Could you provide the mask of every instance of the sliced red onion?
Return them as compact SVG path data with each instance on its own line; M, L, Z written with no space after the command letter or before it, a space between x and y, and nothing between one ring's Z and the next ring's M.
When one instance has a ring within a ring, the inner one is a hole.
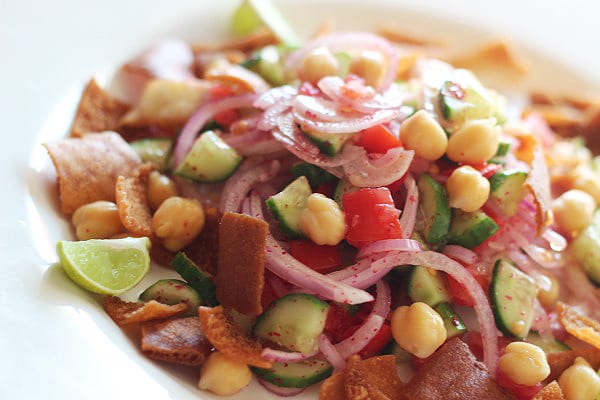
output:
M399 115L399 110L379 110L371 114L364 115L362 116L338 121L328 122L319 121L296 112L293 113L295 121L300 124L303 128L323 133L340 134L345 134L358 132L390 121Z
M308 43L300 49L290 55L285 62L285 68L290 71L295 71L308 53L317 48L322 47L326 47L335 53L340 51L356 49L377 51L382 53L387 59L387 72L382 82L377 89L381 91L387 89L396 76L399 58L397 50L386 40L378 36L371 33L361 32L345 32L341 33L336 33L320 37Z
M343 269L329 273L327 276L338 281L342 281L347 279L353 276L355 276L359 273L369 268L372 262L373 262L373 258L365 258L358 260L358 262Z
M266 389L270 392L278 396L283 397L290 397L295 396L303 392L305 388L293 388L283 387L277 386L258 377L258 382Z
M542 234L542 238L547 241L551 249L558 252L561 252L565 250L568 244L566 238L550 228L547 228Z
M564 283L574 300L572 303L581 302L580 304L591 317L596 318L600 318L600 290L596 288L578 264L572 264L567 268L559 270L562 276L561 283Z
M472 265L477 263L478 259L477 254L471 250L461 246L455 245L446 245L443 249L443 254L460 262L466 264Z
M244 199L254 184L258 182L263 182L269 180L278 172L280 165L279 161L266 162L253 166L249 167L254 161L247 159L227 181L223 189L219 209L222 212L238 212Z
M266 156L270 155L272 156L280 153L284 153L286 150L282 144L275 140L270 135L270 139L262 140L249 144L245 145L236 150L242 155L247 157L251 156Z
M264 110L277 104L284 100L289 100L294 98L297 93L297 89L288 85L276 87L262 94L258 97L254 103L254 107Z
M345 93L344 88L346 83L342 78L334 76L329 76L321 79L318 84L323 93L339 104L345 105L354 110L364 113L371 113L378 110L393 109L397 109L401 107L405 101L412 100L413 95L401 91L398 85L392 85L388 90L381 94L376 94L372 97L366 99L362 98L356 99L349 98Z
M284 99L279 102L265 110L261 116L258 124L258 128L264 131L270 131L277 127L279 118L281 117L291 109L293 105L294 101L293 99Z
M527 254L532 259L538 264L544 267L550 269L559 268L564 267L565 261L561 253L556 252L550 249L547 249L537 245L530 243L521 247Z
M336 348L327 337L325 334L321 334L318 339L319 349L328 362L334 367L334 371L343 371L346 367L346 363L344 358L340 354Z
M371 256L375 254L389 252L389 251L418 252L423 251L423 248L418 241L410 239L385 239L370 243L360 249L359 253L357 255L357 259L360 259Z
M257 129L253 129L248 131L243 134L234 134L230 133L226 134L223 134L219 137L224 141L230 146L236 150L243 149L243 147L252 143L270 138L269 133Z
M338 104L326 99L303 95L297 95L294 101L293 109L296 114L315 120L327 122L339 122L347 120L352 117L360 119L361 115L344 115Z
M377 160L371 161L365 150L361 147L347 145L344 154L351 151L361 155L355 157L349 162L343 165L344 171L347 177L353 185L360 187L377 187L389 185L403 177L408 170L414 156L414 150L405 150L399 147L390 149L387 153Z
M411 164L410 169L411 173L418 175L419 175L428 171L429 169L430 161L427 160L416 155L415 156Z
M324 298L346 304L359 304L372 301L374 297L368 293L337 281L327 276L321 274L308 267L296 259L283 249L277 241L269 235L266 242L266 265L269 270L284 280L301 288L313 291Z
M419 192L415 180L411 174L408 175L404 183L404 185L407 191L405 203L400 219L401 234L402 238L407 239L411 237L414 230L419 201Z
M397 265L420 265L445 272L459 282L472 297L475 303L474 309L478 319L483 340L484 356L484 361L493 377L497 368L498 354L497 341L498 333L492 311L485 293L473 276L464 266L440 253L429 251L415 253L406 253L392 252L388 255L372 263L371 267L359 274L360 286L373 275L377 276L375 281L379 281L385 274Z
M519 249L515 250L510 250L507 254L510 260L514 262L516 266L532 278L533 278L539 288L543 290L550 291L552 284L549 278L545 275L540 272L533 264L527 255L522 253Z
M267 347L261 352L261 357L266 360L274 362L299 362L307 359L314 356L318 353L318 349L310 354L298 352L290 352L278 350Z
M286 295L291 292L290 291L286 284L279 278L276 276L270 275L269 279L269 283L274 292L275 292L276 296L281 297L282 297Z
M540 335L543 340L547 342L552 342L554 339L553 332L552 334L551 320L548 314L542 306L539 300L536 297L534 300L534 309L533 322L531 328L537 331Z
M347 359L351 355L359 352L377 335L389 313L391 301L391 292L389 286L386 282L381 280L377 282L376 288L377 294L373 309L369 315L365 320L362 326L357 329L354 334L337 344L335 346L338 352L343 359Z
M199 108L186 123L181 132L177 141L174 153L174 164L177 166L183 161L186 155L190 150L198 133L207 122L217 113L227 110L241 108L252 107L254 102L258 96L254 94L246 94L238 96L225 98L207 103Z
M250 204L250 215L255 217L256 218L265 220L264 219L264 218L262 206L262 201L259 195L254 191L253 190L250 194L249 198Z

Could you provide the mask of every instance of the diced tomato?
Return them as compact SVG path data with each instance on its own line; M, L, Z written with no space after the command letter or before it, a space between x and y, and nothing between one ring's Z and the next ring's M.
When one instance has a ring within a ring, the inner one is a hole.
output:
M385 154L390 149L400 147L402 143L383 125L378 125L361 131L357 136L356 144L364 148L369 153Z
M235 93L234 92L231 86L224 84L218 84L210 88L211 99L215 100L220 99L226 97L231 96Z
M463 285L450 276L447 276L448 287L452 298L453 302L463 306L471 307L475 307L475 302L470 294ZM488 277L481 274L477 274L472 267L467 266L467 268L472 274L484 291L487 292L488 283Z
M335 246L318 245L309 240L291 240L289 252L292 256L319 273L328 273L338 268L341 263L341 257L337 247Z
M533 386L529 386L518 384L514 382L504 374L500 371L498 371L497 376L497 383L501 386L505 388L509 391L519 400L530 400L542 389L543 385L539 383Z
M386 186L390 191L393 194L397 193L402 187L403 186L405 181L408 174L404 174L401 178L394 182Z
M483 360L483 343L482 338L480 332L472 331L468 331L462 336L462 340L469 346L470 350L478 360ZM498 336L498 350L501 355L509 343L511 343L510 339L503 336Z
M383 349L390 341L392 337L391 329L389 324L384 323L381 328L378 332L373 338L358 354L363 358L368 358L376 355L380 353Z
M362 316L351 315L345 306L335 303L331 303L329 309L324 330L325 333L331 338L334 343L341 341L352 335L356 329L358 329Z
M236 110L232 109L231 109L220 112L214 115L213 118L215 122L223 127L229 127L231 124L239 119L239 114Z
M490 164L483 162L485 163L474 165L470 165L474 168L480 172L482 176L488 179L498 171L502 168L502 166L498 164Z
M315 193L319 193L331 198L334 194L337 183L338 182L325 182L316 187L314 191Z
M347 193L342 198L348 230L346 234L346 239L348 243L356 247L360 247L371 242L386 239L401 238L401 228L398 219L400 212L395 206L389 189L384 187L379 188L361 189L353 192Z

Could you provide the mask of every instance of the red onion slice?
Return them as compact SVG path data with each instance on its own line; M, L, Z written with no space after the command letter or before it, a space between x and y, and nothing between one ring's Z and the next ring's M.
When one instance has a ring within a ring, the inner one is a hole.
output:
M532 263L528 256L517 249L508 252L507 254L511 261L513 261L519 269L520 269L528 275L533 278L539 288L546 291L550 290L552 284L549 278L545 275L540 272Z
M262 115L259 121L258 126L259 129L265 131L270 131L274 129L278 126L278 122L281 117L293 106L293 99L284 99L279 102L265 110Z
M472 265L478 263L478 257L476 253L471 250L461 246L455 245L446 245L443 249L443 254L460 262L466 264Z
M399 147L390 149L387 153L377 160L371 161L363 148L355 146L347 145L346 146L348 152L352 151L360 155L352 158L353 160L343 165L344 171L346 175L352 184L359 187L377 187L389 185L403 177L409 169L414 156L414 150L405 150Z
M343 359L347 358L351 355L359 352L377 335L389 313L391 301L391 292L388 284L384 281L378 281L376 287L377 294L373 309L360 328L357 329L354 334L337 344L335 346L338 352Z
M294 98L297 93L297 89L288 85L277 87L262 94L258 97L254 103L254 107L264 110L275 105L279 103L283 100L289 100Z
M340 122L348 120L352 118L360 118L362 115L344 113L341 109L339 105L329 100L311 96L299 95L294 99L293 109L295 114L314 120L317 120L327 122Z
M414 230L419 200L419 192L415 180L411 174L409 174L406 179L404 185L407 191L405 203L400 220L401 234L402 238L407 239L411 237Z
M343 120L330 122L325 122L313 119L301 114L294 112L294 120L304 128L318 132L336 134L345 134L358 132L365 129L388 122L400 115L398 110L379 110L371 114L353 118L348 118Z
M405 102L414 98L413 94L406 93L401 91L398 85L392 85L388 90L381 94L376 94L371 98L366 98L352 99L345 95L344 90L346 83L342 78L334 76L329 76L321 79L318 84L323 93L339 104L345 105L354 110L364 113L371 113L378 110L393 109L399 109Z
M389 252L389 251L418 252L423 251L423 248L418 241L410 239L386 239L370 243L363 247L362 247L357 255L357 259L360 259L371 256L375 254Z
M283 249L277 241L269 235L266 244L266 265L269 270L284 280L298 287L309 290L316 293L324 298L346 304L359 304L372 301L374 297L368 293L337 281L327 276L321 274L308 267L296 259Z
M279 171L280 165L279 161L266 162L256 165L251 165L255 162L249 159L244 162L232 176L227 180L222 192L222 196L220 201L219 208L220 212L238 212L244 199L254 184L258 182L263 182L272 178Z
M252 107L254 102L258 96L254 94L246 94L238 96L223 98L223 99L210 102L200 107L187 122L180 133L174 152L174 164L177 166L183 161L186 155L190 150L198 133L207 122L216 114L225 110L241 108Z
M278 396L283 397L290 397L295 396L303 392L305 388L290 388L277 386L258 377L258 382L266 389L270 392Z
M547 228L542 234L542 238L547 241L551 249L558 252L561 252L565 250L568 244L566 238L550 228Z
M261 357L266 360L274 362L281 362L285 363L290 362L299 362L307 359L314 356L318 353L318 350L314 351L313 353L309 354L298 352L290 352L278 350L267 347L261 352Z
M327 276L338 281L342 281L354 276L363 271L369 268L374 259L371 258L362 258L358 262L343 269L329 273Z
M319 349L328 362L334 367L334 371L342 371L346 368L346 364L345 360L338 351L325 334L321 334L318 339Z

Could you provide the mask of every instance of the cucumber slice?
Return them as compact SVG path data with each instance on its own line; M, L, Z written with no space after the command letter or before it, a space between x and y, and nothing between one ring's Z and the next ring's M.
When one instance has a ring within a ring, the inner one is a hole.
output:
M209 275L204 272L190 259L182 252L178 252L171 262L170 266L186 280L189 285L193 287L200 296L204 304L211 307L218 305L215 292L216 290L215 286Z
M438 271L422 266L415 266L412 271L408 283L408 294L413 302L422 302L427 304L432 307L440 303L450 301L450 297L447 290L443 279Z
M319 382L325 379L331 375L333 371L333 367L324 360L314 359L309 359L301 362L291 363L283 363L275 362L270 369L264 369L253 367L250 368L264 380L277 386L295 388L303 388Z
M287 83L287 80L283 64L283 58L295 48L289 46L281 45L277 46L272 45L266 46L256 52L252 57L240 64L241 66L250 70L258 74L273 86L281 86Z
M334 194L334 200L338 203L341 208L343 208L343 203L342 199L345 194L356 191L362 188L352 185L348 180L343 179L338 182Z
M600 210L597 210L595 213L591 223L571 244L571 248L575 257L591 281L598 286L600 286Z
M500 142L498 146L497 151L495 155L495 157L503 157L507 155L509 151L511 146L510 143L504 142Z
M527 173L524 171L509 171L506 170L497 172L489 179L490 185L490 196L496 201L499 206L507 216L513 216L517 211L518 205L527 193L525 182L527 178Z
M139 300L146 302L153 300L155 300L160 303L172 305L184 302L188 304L189 309L185 316L192 316L197 315L198 308L202 303L199 294L189 285L183 281L175 279L164 279L158 281L142 292L139 296Z
M538 295L538 290L533 279L515 267L505 260L500 259L496 261L492 276L490 287L490 297L492 309L494 313L496 324L499 330L505 334L511 336L521 339L527 337L533 321L534 301Z
M448 235L448 243L462 246L471 249L475 248L497 232L499 228L495 221L489 217L481 210L469 213L457 209L453 209L453 214L452 221Z
M295 164L291 167L291 171L294 178L297 178L301 176L305 176L307 178L311 188L317 188L319 185L337 180L335 176L324 170L320 168L315 165L305 162Z
M447 340L455 336L460 335L467 332L467 328L460 316L455 312L451 305L447 302L443 302L438 304L433 308L441 317L444 323L446 329L447 335Z
M239 312L232 308L227 308L226 311L229 318L233 325L240 329L241 332L248 336L252 335L252 329L256 321L256 317L254 316L243 314Z
M444 187L427 174L423 174L419 179L418 183L418 187L421 204L421 209L424 216L424 226L423 231L424 239L431 244L443 244L447 237L451 219L451 214L446 191Z
M205 131L194 143L192 148L183 161L175 170L176 175L196 181L206 183L211 183L220 182L228 178L238 167L242 161L242 157L213 131Z
M290 238L302 238L304 235L300 227L300 218L303 210L305 209L307 200L312 193L308 180L305 176L300 176L277 194L267 199L266 203L271 214L279 221L279 225L282 231Z
M496 100L470 72L466 70L459 69L455 71L452 79L444 82L439 90L437 105L442 117L450 124L457 127L463 124L466 120L473 119L485 119L494 117L498 114L498 105Z
M251 33L260 27L265 26L271 30L282 42L288 45L299 45L300 41L297 36L281 14L279 10L268 0L244 0L232 16L231 25L230 25L233 32L238 35L246 35Z
M546 340L537 333L539 332L531 331L527 337L523 340L525 341L538 346L547 354L556 353L571 350L571 348L563 342L557 339Z
M158 138L152 139L143 139L129 143L131 146L143 162L151 162L157 164L160 171L166 171L169 167L170 158L173 141L172 139L164 138Z
M271 341L294 351L305 353L312 353L317 349L318 337L323 331L330 306L313 295L292 293L277 300L259 317L253 329L254 336Z
M323 133L311 131L302 131L319 149L322 153L329 156L333 156L337 154L342 148L345 143L354 135L353 133L345 134L335 134Z

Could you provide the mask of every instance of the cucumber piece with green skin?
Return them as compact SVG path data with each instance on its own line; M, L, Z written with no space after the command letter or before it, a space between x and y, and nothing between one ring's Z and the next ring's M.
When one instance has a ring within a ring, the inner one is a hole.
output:
M563 342L559 340L554 338L547 340L542 337L538 332L531 331L524 341L535 345L541 348L547 354L556 353L571 350L571 348Z
M600 210L597 210L594 215L590 225L574 239L570 246L575 257L589 278L595 285L600 286Z
M423 235L426 242L432 244L443 244L447 237L451 219L451 213L445 188L431 177L429 174L422 174L417 184L424 218L424 224Z
M258 74L273 86L281 86L287 83L286 75L283 63L283 58L288 54L295 49L294 47L282 45L277 46L273 45L269 45L262 48L255 53L252 57L239 65Z
M489 290L490 302L498 329L506 335L515 337L523 340L528 335L533 321L534 311L534 302L538 293L538 289L533 279L505 260L499 259L495 264Z
M318 337L323 331L330 306L313 295L298 293L293 293L282 297L271 304L267 310L259 317L253 329L254 336L276 343L292 351L306 353L313 353L318 348Z
M290 238L302 238L304 235L300 227L300 219L302 212L306 207L306 203L308 198L312 193L308 180L305 176L300 176L287 186L280 192L273 196L269 197L266 201L267 206L272 215L279 221L279 225L282 231Z
M326 361L313 358L299 362L287 363L274 362L271 368L267 369L263 369L255 367L250 368L262 379L277 386L293 388L303 388L319 382L325 379L331 375L333 371L333 367Z
M511 170L504 170L495 173L489 180L490 184L490 195L507 216L512 216L516 214L518 205L528 192L525 183L528 175L526 171Z
M294 178L297 178L301 176L305 176L307 178L310 185L313 189L317 187L322 184L336 181L338 178L326 171L322 169L315 165L306 162L303 162L295 164L291 167L291 171Z
M210 276L199 268L197 265L182 252L178 252L171 262L171 266L189 285L193 287L200 296L204 304L208 306L213 307L219 304L216 298L216 288Z
M347 180L341 179L336 186L334 194L334 199L338 204L339 206L343 208L343 203L342 199L345 194L353 192L362 189L359 187L355 186Z
M280 12L270 0L243 0L232 16L230 27L234 34L239 35L246 35L251 33L263 26L269 28L281 42L290 45L296 45L300 44L300 40Z
M313 131L303 130L303 133L319 148L320 152L324 154L329 156L333 156L337 154L342 148L345 143L354 135L353 133L347 134L334 134L317 132Z
M243 158L231 147L226 143L213 131L206 131L195 141L190 151L186 156L182 163L176 168L175 175L190 179L196 181L206 183L214 183L223 181L233 174L240 164Z
M440 303L446 302L450 301L450 297L446 288L444 280L438 271L422 266L415 266L412 270L408 283L408 294L413 302L422 302L427 304L432 307Z
M461 126L466 120L473 119L484 119L495 117L498 113L498 105L496 100L470 72L460 69L455 71L454 76L451 80L445 81L440 88L438 94L437 105L440 112L445 121L454 126Z
M500 142L498 145L497 151L495 155L495 157L503 157L507 155L509 151L511 146L510 143L504 142Z
M157 164L160 171L164 171L168 169L173 141L172 139L162 138L150 138L146 139L143 139L129 143L131 146L143 162L151 162Z
M188 316L192 316L197 315L198 308L202 303L200 296L192 287L185 282L177 279L164 279L158 281L142 292L139 296L139 300L146 302L153 300L163 304L173 305L181 303L187 303L189 308L185 315Z
M495 221L480 210L468 213L454 208L450 229L448 233L448 243L462 246L471 249L475 248L497 232L499 228Z
M448 339L461 334L467 332L467 328L460 316L455 312L451 305L447 302L443 302L438 304L433 308L441 317L444 323L446 330Z

